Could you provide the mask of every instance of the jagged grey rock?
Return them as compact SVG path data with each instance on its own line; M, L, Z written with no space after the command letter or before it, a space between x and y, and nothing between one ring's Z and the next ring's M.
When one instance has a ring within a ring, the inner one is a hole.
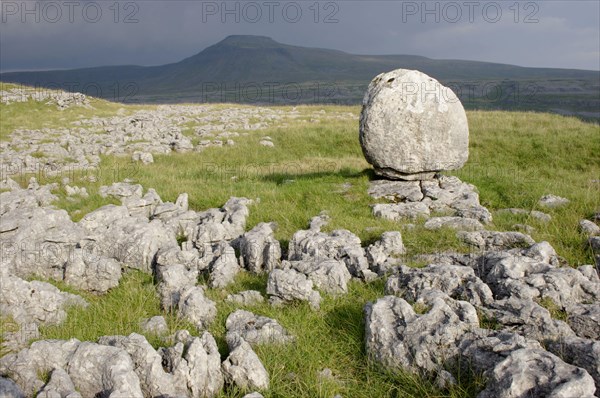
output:
M492 290L496 299L500 299L512 297L522 299L550 299L561 308L565 308L575 303L596 302L600 299L600 283L595 279L591 279L579 270L568 267L557 267L552 264L556 262L556 254L550 245L546 242L541 242L526 249L516 249L499 252L488 252L481 256L476 267L476 273Z
M248 342L238 336L235 340L228 340L230 350L230 354L222 364L222 368L225 381L229 384L233 384L244 390L267 390L269 387L269 375L262 363Z
M600 340L600 304L596 302L597 303L587 304L580 303L571 305L566 308L566 311L568 315L567 322L578 336L590 339Z
M288 258L291 261L306 260L319 260L330 259L343 261L351 275L360 278L370 280L376 275L369 269L364 249L361 246L361 242L359 238L348 230L334 230L331 234L327 234L320 231L320 227L326 222L323 218L318 217L311 222L311 229L297 231L293 236L289 243Z
M45 386L46 382L40 378L43 373L52 371L54 369L65 369L81 343L76 339L72 339L67 341L61 340L43 340L37 341L31 344L30 348L26 348L16 353L3 356L0 360L0 374L7 376L15 382L22 390L26 396L33 396Z
M319 309L321 298L319 292L313 289L314 284L307 276L291 268L289 269L274 269L269 275L267 286L267 293L270 297L270 302L275 305L296 300L304 301L308 301L311 306L315 309Z
M0 272L0 277L2 281L0 284L0 313L4 316L10 316L17 324L22 325L32 323L40 325L57 325L63 322L67 317L66 309L71 306L87 306L87 302L80 296L60 291L59 289L49 283L38 281L33 281L29 282L15 276L9 275L5 272Z
M253 290L246 290L248 291L243 291L236 294L229 294L226 298L226 302L236 303L244 306L248 306L262 303L264 302L264 298L261 292Z
M152 153L146 152L137 151L133 152L132 157L131 156L132 161L140 161L144 164L149 164L154 163L154 159Z
M421 186L419 181L395 181L382 179L380 180L374 180L370 182L368 193L373 198L378 199L383 198L393 202L418 202L422 200L424 196L421 190Z
M89 197L89 195L86 188L84 187L65 185L65 187L64 188L68 197L77 196L81 196L79 197L85 198Z
M65 370L60 368L56 368L51 372L49 381L48 382L36 397L45 398L60 398L64 397L71 398L82 398L81 394L77 392L71 378Z
M83 245L83 248L75 248L65 265L64 272L64 281L70 285L83 290L99 293L104 293L118 285L122 274L121 265L117 260L100 256L94 253L95 248L94 244Z
M596 385L596 396L600 396L600 341L588 339L573 336L565 339L548 342L546 346L548 350L558 356L566 362L584 369L590 374L594 380Z
M167 334L169 330L167 322L163 316L154 316L147 319L143 319L140 323L141 330L145 333L148 333L158 335L163 335Z
M177 246L176 238L172 231L166 228L161 220L156 220L148 221L147 219L135 217L128 217L123 219L119 219L108 225L106 229L101 232L97 232L93 239L100 247L102 252L105 256L114 258L132 268L151 273L155 264L157 254L161 249L165 249Z
M540 211L533 210L529 211L525 209L519 208L504 208L497 211L500 214L524 215L535 219L540 222L546 223L551 221L552 217L548 214Z
M109 227L115 221L129 217L129 212L126 206L111 205L103 206L85 215L79 222L79 223L88 233L93 234L97 232L100 233Z
M504 360L512 352L521 349L526 349L541 350L542 348L538 341L529 339L518 334L500 330L500 331L479 328L465 334L462 339L459 345L461 356L459 360L475 372L484 374L493 370L495 366Z
M391 268L400 264L400 257L406 253L406 249L404 246L401 233L397 231L387 231L389 232L384 232L379 240L367 247L366 254L370 267L373 271L381 275L391 270Z
M494 302L492 292L484 282L476 276L473 269L464 266L444 264L431 264L423 268L410 268L406 266L399 267L397 273L388 278L385 288L386 294L402 297L410 301L416 301L426 289L437 289L454 299L467 301L476 306L488 305Z
M14 382L8 378L0 377L0 398L25 398L25 395L19 386Z
M206 397L212 397L218 394L223 388L223 379L220 356L215 340L210 333L204 332L201 337L192 337L187 330L180 330L175 335L175 345L167 348L160 348L158 351L162 358L163 369L174 377L174 386L181 391L177 396Z
M125 182L116 182L109 186L100 186L99 191L100 196L105 197L111 196L120 199L129 197L134 196L142 198L143 192L143 187L139 184L132 185L132 184Z
M174 377L172 374L165 372L162 366L162 357L148 342L144 336L134 333L127 336L103 336L98 340L98 344L116 347L127 352L133 362L134 370L138 377L140 382L140 387L144 395L152 397L159 396L175 396L182 393L181 388L176 386Z
M543 343L549 340L554 340L567 338L575 335L572 329L564 322L559 320L553 319L549 311L530 299L524 300L512 298L502 300L498 300L490 304L489 308L481 309L487 316L502 325L505 330L517 333L528 338L537 340Z
M352 278L346 266L342 261L329 259L314 259L316 260L294 261L285 261L281 264L283 269L291 268L307 276L314 284L316 288L330 294L343 294L347 293L347 284Z
M280 263L281 255L281 250L280 243L274 237L275 223L260 223L242 236L239 243L240 253L240 264L249 271L254 273L269 272L275 268Z
M367 356L391 369L402 369L412 372L424 371L429 372L441 371L445 362L457 357L459 353L458 346L463 335L478 326L478 319L474 307L468 303L453 300L439 291L428 291L423 294L423 304L431 307L426 314L420 315L416 314L412 306L401 297L387 296L365 306L365 339Z
M428 218L430 215L430 210L427 204L420 202L409 202L405 203L391 203L377 204L373 205L373 216L393 221L400 221L404 219L414 220L421 217Z
M468 123L464 109L454 93L434 79L418 71L398 69L387 73L380 74L371 81L364 98L360 121L360 143L367 161L373 165L377 174L393 179L413 180L431 178L436 171L457 169L463 166L468 157Z
M185 319L196 325L199 330L205 329L215 318L217 313L216 303L205 296L203 287L199 286L193 286L188 288L187 288L181 292L177 314L181 318Z
M489 373L489 379L485 389L477 397L482 398L500 398L538 396L551 397L585 397L590 398L594 396L595 388L593 379L584 369L569 365L556 356L542 349L530 349L524 348L513 351Z
M67 370L70 377L77 390L85 397L92 397L102 394L117 396L138 397L143 398L144 396L140 387L140 381L134 370L134 364L128 353L124 349L87 342L82 342L77 347L68 364Z
M0 347L6 353L17 352L29 346L31 341L38 340L41 336L38 325L35 322L31 322L18 325L14 328L5 327L1 335L3 341Z
M288 334L287 330L274 319L263 316L256 315L251 312L242 310L237 310L229 315L226 321L227 334L226 335L227 341L235 342L237 337L241 337L245 341L252 345L258 344L273 343L282 344L294 341L294 337Z
M457 230L470 231L474 231L483 230L484 226L476 219L459 217L451 216L444 216L442 217L433 217L427 220L424 225L425 228L431 230L437 230L443 228L449 228Z
M459 231L456 236L464 242L482 251L497 250L506 250L514 248L522 248L529 247L536 242L528 235L518 232L478 231L469 232L463 231Z
M252 392L252 393L244 395L243 398L264 398L264 396L258 392Z
M543 196L539 199L538 204L540 207L549 208L556 208L565 206L571 202L568 199L558 196L552 194L548 194Z
M211 264L211 268L209 280L209 284L211 288L223 288L233 282L240 269L235 253L235 250L227 243L223 242L223 246L220 251L221 255Z
M425 196L423 202L429 205L431 211L446 213L450 213L458 217L471 218L486 224L492 222L492 216L488 209L481 205L479 201L479 195L477 189L474 185L464 182L454 176L447 176L441 175L435 177L433 180L421 181L421 187L422 191Z
M122 204L127 207L129 214L133 217L137 217L150 218L154 213L156 208L163 203L160 197L154 189L151 187L143 197L139 197L135 195L121 198Z
M162 308L167 310L176 308L179 303L182 291L192 287L197 283L198 276L197 255L191 251L183 251L176 247L171 247L165 250L160 250L157 256L156 273L155 273L158 284L158 291L160 296Z
M27 279L33 275L56 280L63 280L65 263L73 256L73 251L79 243L85 236L85 230L72 221L66 211L42 207L33 204L19 207L2 214L0 225L0 240L3 248L2 259L11 274Z
M600 268L600 237L590 237L588 241L593 253L595 257L595 259L596 267Z
M589 236L591 236L600 235L600 226L589 220L583 220L579 221L579 226L582 232Z

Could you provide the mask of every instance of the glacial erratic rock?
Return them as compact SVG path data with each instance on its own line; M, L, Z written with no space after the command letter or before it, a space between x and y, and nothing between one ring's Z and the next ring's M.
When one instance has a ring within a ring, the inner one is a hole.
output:
M459 100L451 90L432 78L418 71L400 69L381 74L371 81L363 100L363 108L360 119L360 142L367 161L373 165L377 174L393 179L413 180L431 178L435 172L442 170L452 170L462 167L468 158L468 124L466 114Z

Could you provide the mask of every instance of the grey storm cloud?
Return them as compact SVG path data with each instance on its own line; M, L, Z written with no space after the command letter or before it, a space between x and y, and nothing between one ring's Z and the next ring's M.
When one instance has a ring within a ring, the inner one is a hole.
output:
M107 65L156 65L175 62L192 55L232 34L265 35L285 44L336 49L357 54L411 54L443 59L466 59L506 63L527 66L541 66L600 70L600 1L590 1L279 1L46 1L14 1L0 0L0 67L1 71L73 68Z

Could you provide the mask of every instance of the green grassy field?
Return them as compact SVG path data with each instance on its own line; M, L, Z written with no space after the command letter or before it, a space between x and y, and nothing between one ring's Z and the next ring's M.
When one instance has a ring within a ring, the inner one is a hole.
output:
M357 234L365 246L379 238L383 231L400 230L408 250L406 261L410 265L420 265L410 259L413 255L448 250L469 251L456 238L452 231L428 232L418 225L410 229L399 223L373 218L370 207L374 202L365 192L373 173L363 157L358 141L358 107L304 106L297 108L308 116L322 109L329 115L352 113L353 118L322 117L318 123L299 123L252 132L246 137L239 137L233 147L209 148L200 153L154 155L155 163L145 166L130 163L129 158L104 157L95 184L78 175L71 175L74 184L87 187L91 197L70 202L62 191L57 206L66 209L75 220L109 201L98 196L98 187L130 177L147 188L155 188L164 201L174 201L178 194L187 191L193 210L219 207L231 196L244 196L257 201L250 209L248 229L263 221L275 221L278 225L276 236L285 248L295 230L306 228L310 218L324 210L332 217L327 229L345 228ZM548 240L568 263L574 266L593 263L591 251L578 228L578 220L589 217L600 205L600 127L577 119L547 114L475 111L468 113L470 128L470 158L466 166L454 174L478 187L482 203L494 213L494 222L488 229L511 230L514 223L526 223L536 228L532 236L537 241ZM459 384L450 390L440 390L424 375L385 372L367 361L364 350L363 308L366 303L384 295L384 280L367 283L352 282L347 295L336 297L326 295L319 311L313 311L303 303L276 310L265 304L249 307L250 311L275 318L298 339L293 346L260 346L256 351L271 376L271 389L264 393L265 397L379 397L474 397L483 384L481 378L464 369L458 371ZM77 338L92 341L101 335L139 333L139 319L155 315L165 315L172 331L187 327L194 335L199 332L170 314L161 312L151 276L129 271L123 278L119 287L100 297L81 294L92 303L87 309L71 309L67 320L62 326L42 328L42 338ZM64 126L84 114L110 115L123 106L128 112L140 108L94 101L94 109L57 111L55 107L29 103L25 104L0 105L2 137L6 138L12 129ZM218 317L209 329L218 341L223 359L228 354L224 338L226 316L238 307L222 300L229 293L252 289L265 293L266 277L242 273L228 289L209 289L208 295L218 303ZM508 207L537 209L537 199L550 193L568 198L572 202L563 209L549 210L553 220L547 225L523 216L496 214L495 210ZM258 142L265 135L272 137L275 148L261 147ZM321 379L317 373L326 367L333 371L333 379ZM155 348L166 343L159 336L147 336ZM230 390L223 397L241 397L243 392ZM18 181L25 185L30 176L19 176Z

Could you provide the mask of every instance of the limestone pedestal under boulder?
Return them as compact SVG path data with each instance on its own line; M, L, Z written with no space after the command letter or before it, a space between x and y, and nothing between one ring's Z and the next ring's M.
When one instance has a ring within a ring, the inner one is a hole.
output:
M363 107L360 119L360 142L367 161L374 166L376 174L390 179L411 180L431 179L437 171L460 169L468 159L468 123L464 108L454 92L426 74L413 70L398 69L387 73L380 74L371 81L363 100Z

